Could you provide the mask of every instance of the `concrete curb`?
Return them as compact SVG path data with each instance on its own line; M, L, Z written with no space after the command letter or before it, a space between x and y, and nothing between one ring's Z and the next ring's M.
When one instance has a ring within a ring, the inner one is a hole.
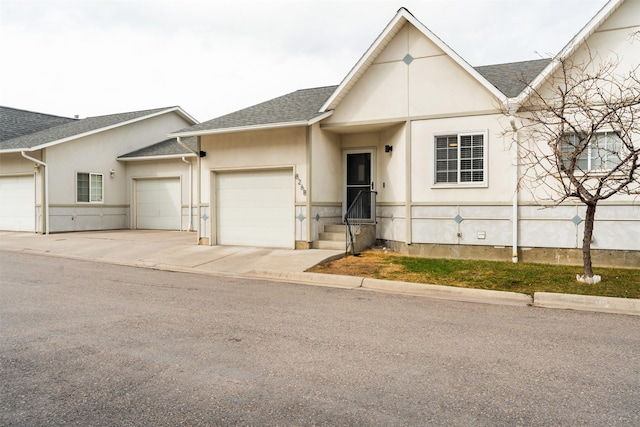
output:
M592 296L539 292L534 293L534 306L539 307L561 309L567 309L598 312L633 315L640 315L640 300L634 299L607 297Z
M249 275L253 278L262 278L299 283L346 288L399 293L451 300L469 302L524 306L532 305L533 301L531 296L524 294L509 292L444 286L406 282L392 281L351 276L313 273L302 273L270 271L254 271Z
M511 292L465 288L446 286L390 281L375 279L370 279L364 278L362 287L366 289L417 295L435 298L469 302L487 303L507 305L528 306L534 302L530 295Z
M300 272L263 271L253 271L248 274L245 274L244 277L284 281L289 282L327 286L352 289L361 287L364 279L362 277L338 275L316 273Z

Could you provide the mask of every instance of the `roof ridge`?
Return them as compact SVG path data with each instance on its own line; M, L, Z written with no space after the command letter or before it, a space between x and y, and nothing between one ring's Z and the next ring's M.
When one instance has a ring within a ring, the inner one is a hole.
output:
M106 114L93 116L88 116L84 118L80 119L81 120L92 118L101 118L113 116L142 113L162 111L169 110L181 107L177 106L170 106L168 107L164 107L138 110L115 113Z
M54 114L46 113L18 108L1 105L0 104L0 108L23 112L32 114L36 114L46 116L58 118L60 118L72 120L78 120L77 118L73 117L62 116Z

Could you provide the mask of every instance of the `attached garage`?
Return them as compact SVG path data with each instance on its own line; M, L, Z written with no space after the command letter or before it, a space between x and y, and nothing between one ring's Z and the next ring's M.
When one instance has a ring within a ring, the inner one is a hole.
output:
M228 245L289 248L295 248L295 217L293 175L292 169L260 170L250 170L231 172L219 172L215 174L216 226L216 243L220 245Z
M181 230L181 186L179 178L155 178L153 179L137 179L135 182L135 199L136 203L135 207L136 217L135 228L140 229L175 230Z
M35 232L35 187L33 175L20 175L18 176L6 176L0 177L0 230Z

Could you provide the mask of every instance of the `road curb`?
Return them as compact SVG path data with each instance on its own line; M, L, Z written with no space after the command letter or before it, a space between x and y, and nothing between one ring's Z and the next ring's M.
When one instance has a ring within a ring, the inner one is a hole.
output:
M535 292L533 306L548 308L577 310L620 314L635 315L640 316L640 300L634 299L607 297L592 296L541 292Z
M507 305L528 306L534 302L531 296L525 294L510 292L446 286L426 284L422 284L374 279L365 278L361 286L366 289L401 293L425 296L435 298L469 302L475 302Z
M317 273L299 272L265 271L253 271L248 274L243 275L246 277L286 281L290 282L329 286L344 288L358 288L362 286L363 278L361 277Z

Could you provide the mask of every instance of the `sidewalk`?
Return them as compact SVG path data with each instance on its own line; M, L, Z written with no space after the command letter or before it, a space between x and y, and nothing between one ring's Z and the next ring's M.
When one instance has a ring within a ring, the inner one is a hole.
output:
M30 233L0 232L0 251L41 254L139 267L185 272L247 277L315 285L398 293L459 301L592 311L621 314L640 315L640 300L563 294L537 293L533 296L516 293L423 284L388 281L359 277L309 273L304 271L322 262L344 256L344 251L328 250L296 250L227 246L197 246L195 233L171 231L139 230L115 230L111 231L77 232L42 235Z

